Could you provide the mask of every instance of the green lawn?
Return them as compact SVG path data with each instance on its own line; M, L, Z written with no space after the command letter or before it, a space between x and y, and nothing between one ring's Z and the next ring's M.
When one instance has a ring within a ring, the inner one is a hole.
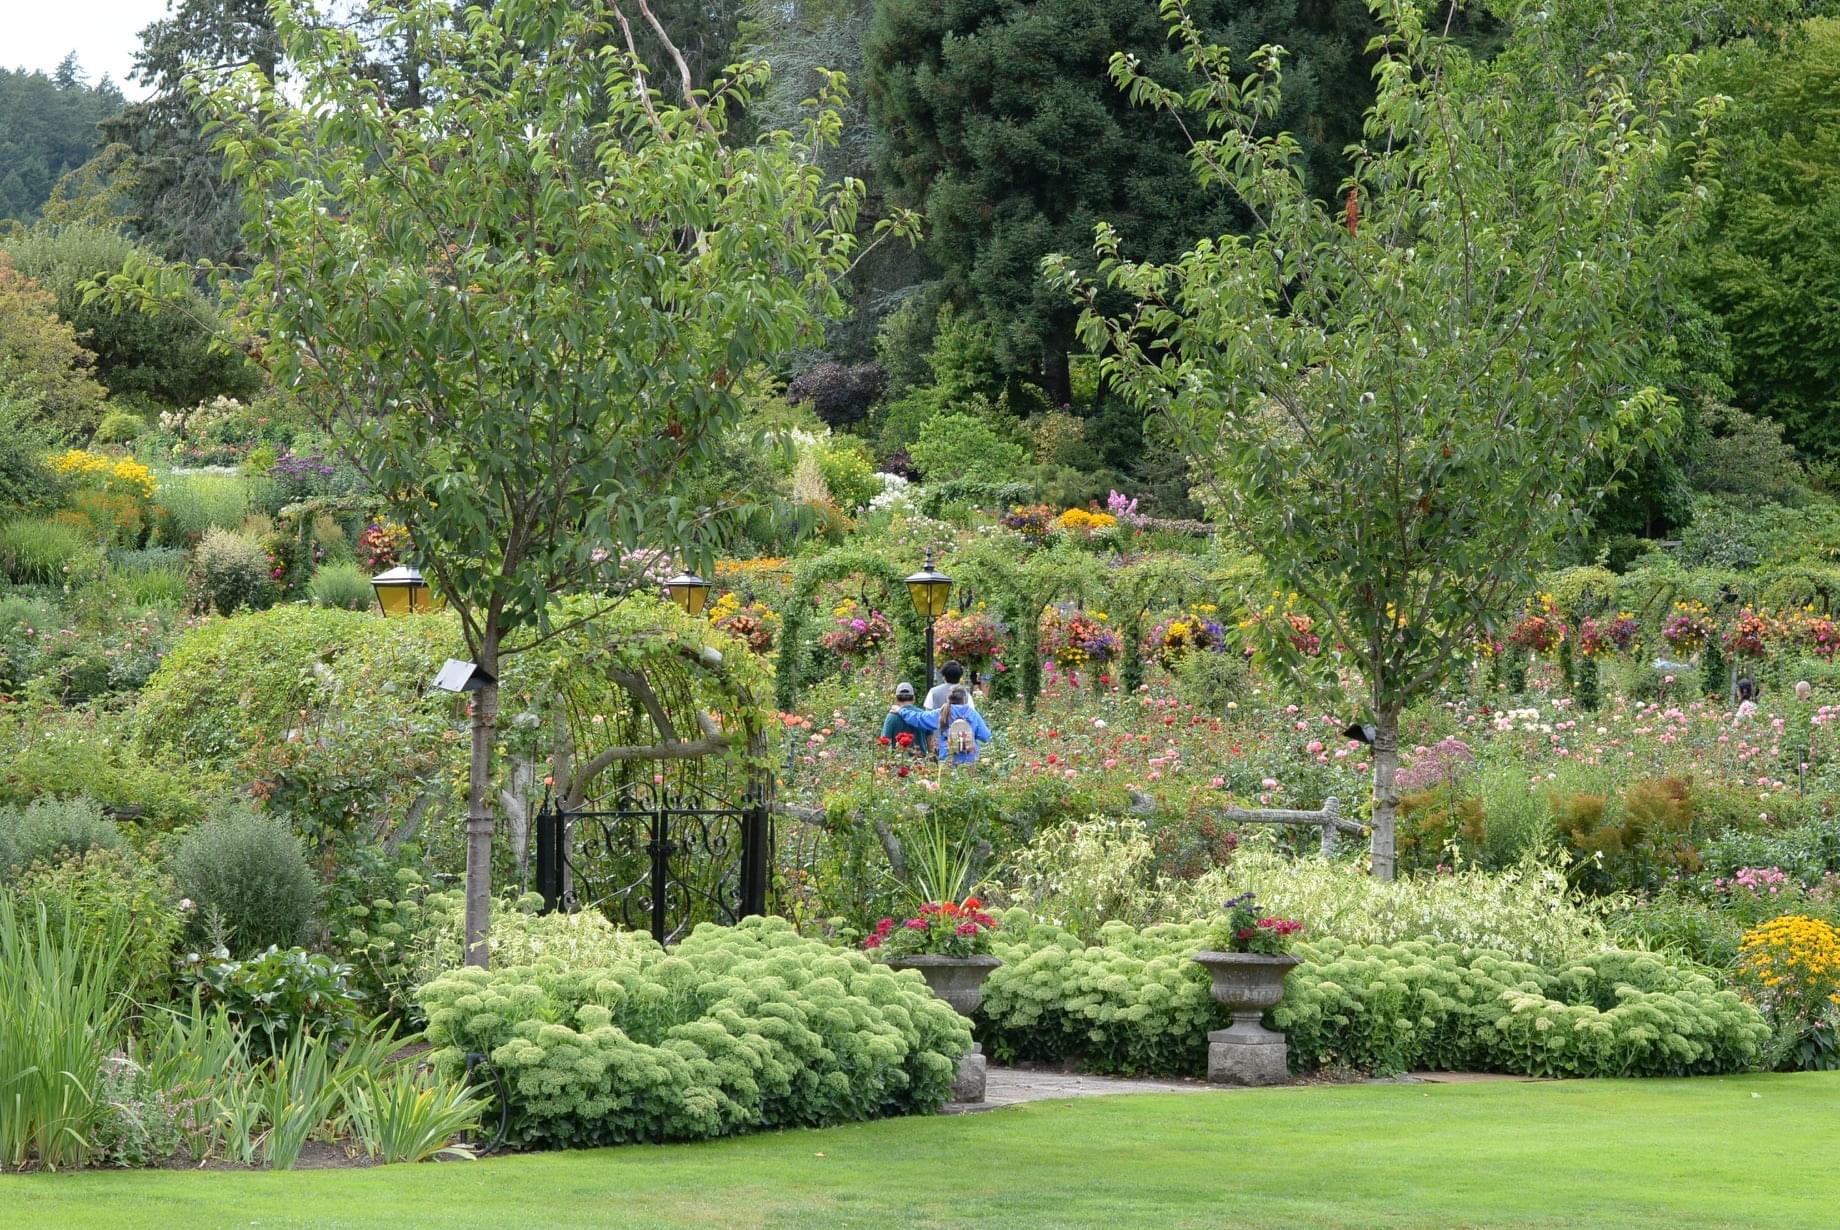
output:
M1662 1081L1324 1087L1046 1102L973 1116L912 1119L685 1145L520 1156L469 1163L287 1173L177 1172L89 1173L0 1177L0 1227L22 1228L220 1227L800 1227L828 1226L1195 1227L1832 1227L1840 1223L1840 1073Z

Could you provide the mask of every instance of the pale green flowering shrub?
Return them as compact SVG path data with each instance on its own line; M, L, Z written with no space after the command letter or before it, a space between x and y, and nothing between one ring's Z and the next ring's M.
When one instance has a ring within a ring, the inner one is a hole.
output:
M1077 1059L1084 1069L1097 1072L1197 1074L1205 1067L1207 1031L1226 1026L1225 1015L1209 997L1206 973L1189 958L1206 946L1207 923L1165 924L1138 930L1117 921L1102 927L1097 944L1086 947L1069 932L1048 924L1031 925L1024 911L1007 911L993 937L993 952L1005 962L986 979L981 1015L988 1026L985 1049L1000 1059L1049 1062Z
M1314 858L1296 859L1268 849L1242 848L1229 866L1203 875L1179 904L1180 917L1197 917L1218 909L1220 903L1246 890L1256 892L1262 912L1304 921L1307 940L1334 939L1357 944L1390 944L1410 940L1428 940L1498 950L1521 960L1547 964L1595 952L1608 946L1604 903L1583 898L1570 887L1562 870L1532 857L1504 871L1465 869L1433 876L1413 876L1389 882L1374 879L1362 865Z
M506 899L494 910L487 945L492 966L528 965L543 957L555 957L571 968L597 967L630 961L645 961L663 955L648 933L622 930L596 910L539 914L541 897L532 892L521 899ZM444 890L427 896L420 931L411 941L414 970L424 980L463 963L464 895L460 890Z
M999 881L988 886L985 895L989 900L1026 909L1033 918L1061 926L1079 936L1096 936L1102 924L1112 920L1138 925L1155 922L1168 894L1154 873L1155 852L1145 824L1141 819L1092 817L1083 821L1044 828L1006 860Z
M1336 1063L1383 1071L1423 1068L1504 1071L1543 1077L1675 1076L1740 1071L1756 1063L1770 1030L1754 1008L1697 969L1643 953L1605 951L1548 971L1497 953L1426 942L1364 947L1327 940L1309 947L1305 964L1294 971L1272 1021L1287 1032L1294 1068Z
M1335 1064L1383 1072L1418 1068L1504 1071L1537 1076L1636 1076L1739 1071L1754 1064L1769 1031L1756 1010L1693 967L1646 954L1606 951L1541 967L1496 951L1420 941L1368 946L1322 939L1296 949L1305 962L1290 973L1284 1000L1270 1016L1286 1032L1294 1071ZM1205 1067L1208 1031L1226 1026L1228 1017L1210 998L1206 972L1189 958L1206 945L1207 922L1134 929L1116 923L1103 927L1098 945L1084 946L1062 929L1036 924L1012 911L994 949L1005 962L986 981L982 1009L987 1049L998 1058L1080 1063L1086 1070L1196 1075Z
M414 993L420 985L463 963L464 895L460 890L429 891L423 876L405 868L397 872L398 898L375 897L348 906L335 939L355 969L358 983L381 1005L419 1019ZM542 957L554 957L570 968L602 967L611 963L662 958L662 952L648 934L620 930L597 911L536 913L542 898L530 893L522 899L506 896L495 903L487 945L492 966L525 966Z
M448 1079L460 1075L468 1052L485 1054L503 1071L510 1090L510 1140L516 1144L564 1147L703 1138L759 1129L822 1124L936 1110L948 1098L958 1062L972 1041L967 1024L913 973L872 964L865 955L802 938L782 919L750 919L732 928L704 924L668 954L654 945L594 964L575 965L548 954L523 965L450 971L420 989L435 1066Z
M1029 845L1014 852L986 896L1000 903L1027 909L1035 920L1057 924L1082 939L1094 939L1108 920L1138 925L1206 917L1228 899L1248 890L1256 892L1262 912L1304 921L1308 938L1375 944L1427 939L1500 950L1522 960L1551 963L1607 947L1606 911L1616 904L1583 897L1571 888L1561 868L1531 857L1501 872L1472 869L1386 882L1375 880L1360 863L1296 857L1253 841L1242 845L1230 864L1188 882L1156 875L1153 843L1141 819L1092 817L1078 823L1042 828Z

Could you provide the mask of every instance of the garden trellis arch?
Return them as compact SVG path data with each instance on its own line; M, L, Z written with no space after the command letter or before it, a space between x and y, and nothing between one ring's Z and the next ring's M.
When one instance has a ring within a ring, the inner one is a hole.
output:
M549 727L547 790L537 821L537 887L546 909L595 908L666 943L705 918L728 923L766 911L772 861L771 709L764 703L768 677L742 643L669 605L634 600L633 606L560 635L529 713Z
M904 585L907 573L875 552L859 547L838 547L797 567L792 588L783 617L775 693L779 709L790 712L796 704L812 649L809 632L813 603L821 586L859 575L884 593L882 611L893 623L899 676L917 682L923 672L924 628Z
M994 696L1012 696L1022 685L1026 671L1017 667L1024 656L1024 627L1030 620L1022 572L1014 565L1010 553L995 541L986 539L975 543L950 561L947 567L954 579L953 606L962 611L981 601L1011 630L1011 646L1004 671L993 676L991 683Z
M1031 557L1020 570L1023 607L1017 631L1022 670L1021 690L1026 711L1033 712L1041 684L1040 616L1050 603L1072 599L1084 605L1099 605L1109 600L1110 586L1104 561L1069 545L1058 545Z
M1153 554L1117 569L1112 584L1115 622L1124 641L1121 683L1126 692L1134 691L1143 680L1144 617L1155 608L1186 606L1200 600L1219 600L1207 592L1209 577L1203 562L1187 555Z

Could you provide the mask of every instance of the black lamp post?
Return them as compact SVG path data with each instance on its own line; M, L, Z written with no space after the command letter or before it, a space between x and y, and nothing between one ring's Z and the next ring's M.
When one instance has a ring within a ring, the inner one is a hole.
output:
M925 621L925 680L921 696L932 687L935 651L935 622L945 611L953 580L935 569L930 546L922 570L907 577L905 583L916 611Z
M671 599L686 614L692 617L700 615L704 608L711 585L693 573L686 571L666 580L665 587Z

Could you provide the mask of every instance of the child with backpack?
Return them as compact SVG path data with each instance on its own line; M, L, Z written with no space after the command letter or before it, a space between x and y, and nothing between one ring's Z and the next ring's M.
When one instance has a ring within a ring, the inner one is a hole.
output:
M990 741L992 733L981 715L971 706L968 692L962 687L951 689L946 702L937 709L908 708L902 711L903 718L911 725L930 732L941 732L938 748L939 759L959 765L975 764L979 756L979 745Z

